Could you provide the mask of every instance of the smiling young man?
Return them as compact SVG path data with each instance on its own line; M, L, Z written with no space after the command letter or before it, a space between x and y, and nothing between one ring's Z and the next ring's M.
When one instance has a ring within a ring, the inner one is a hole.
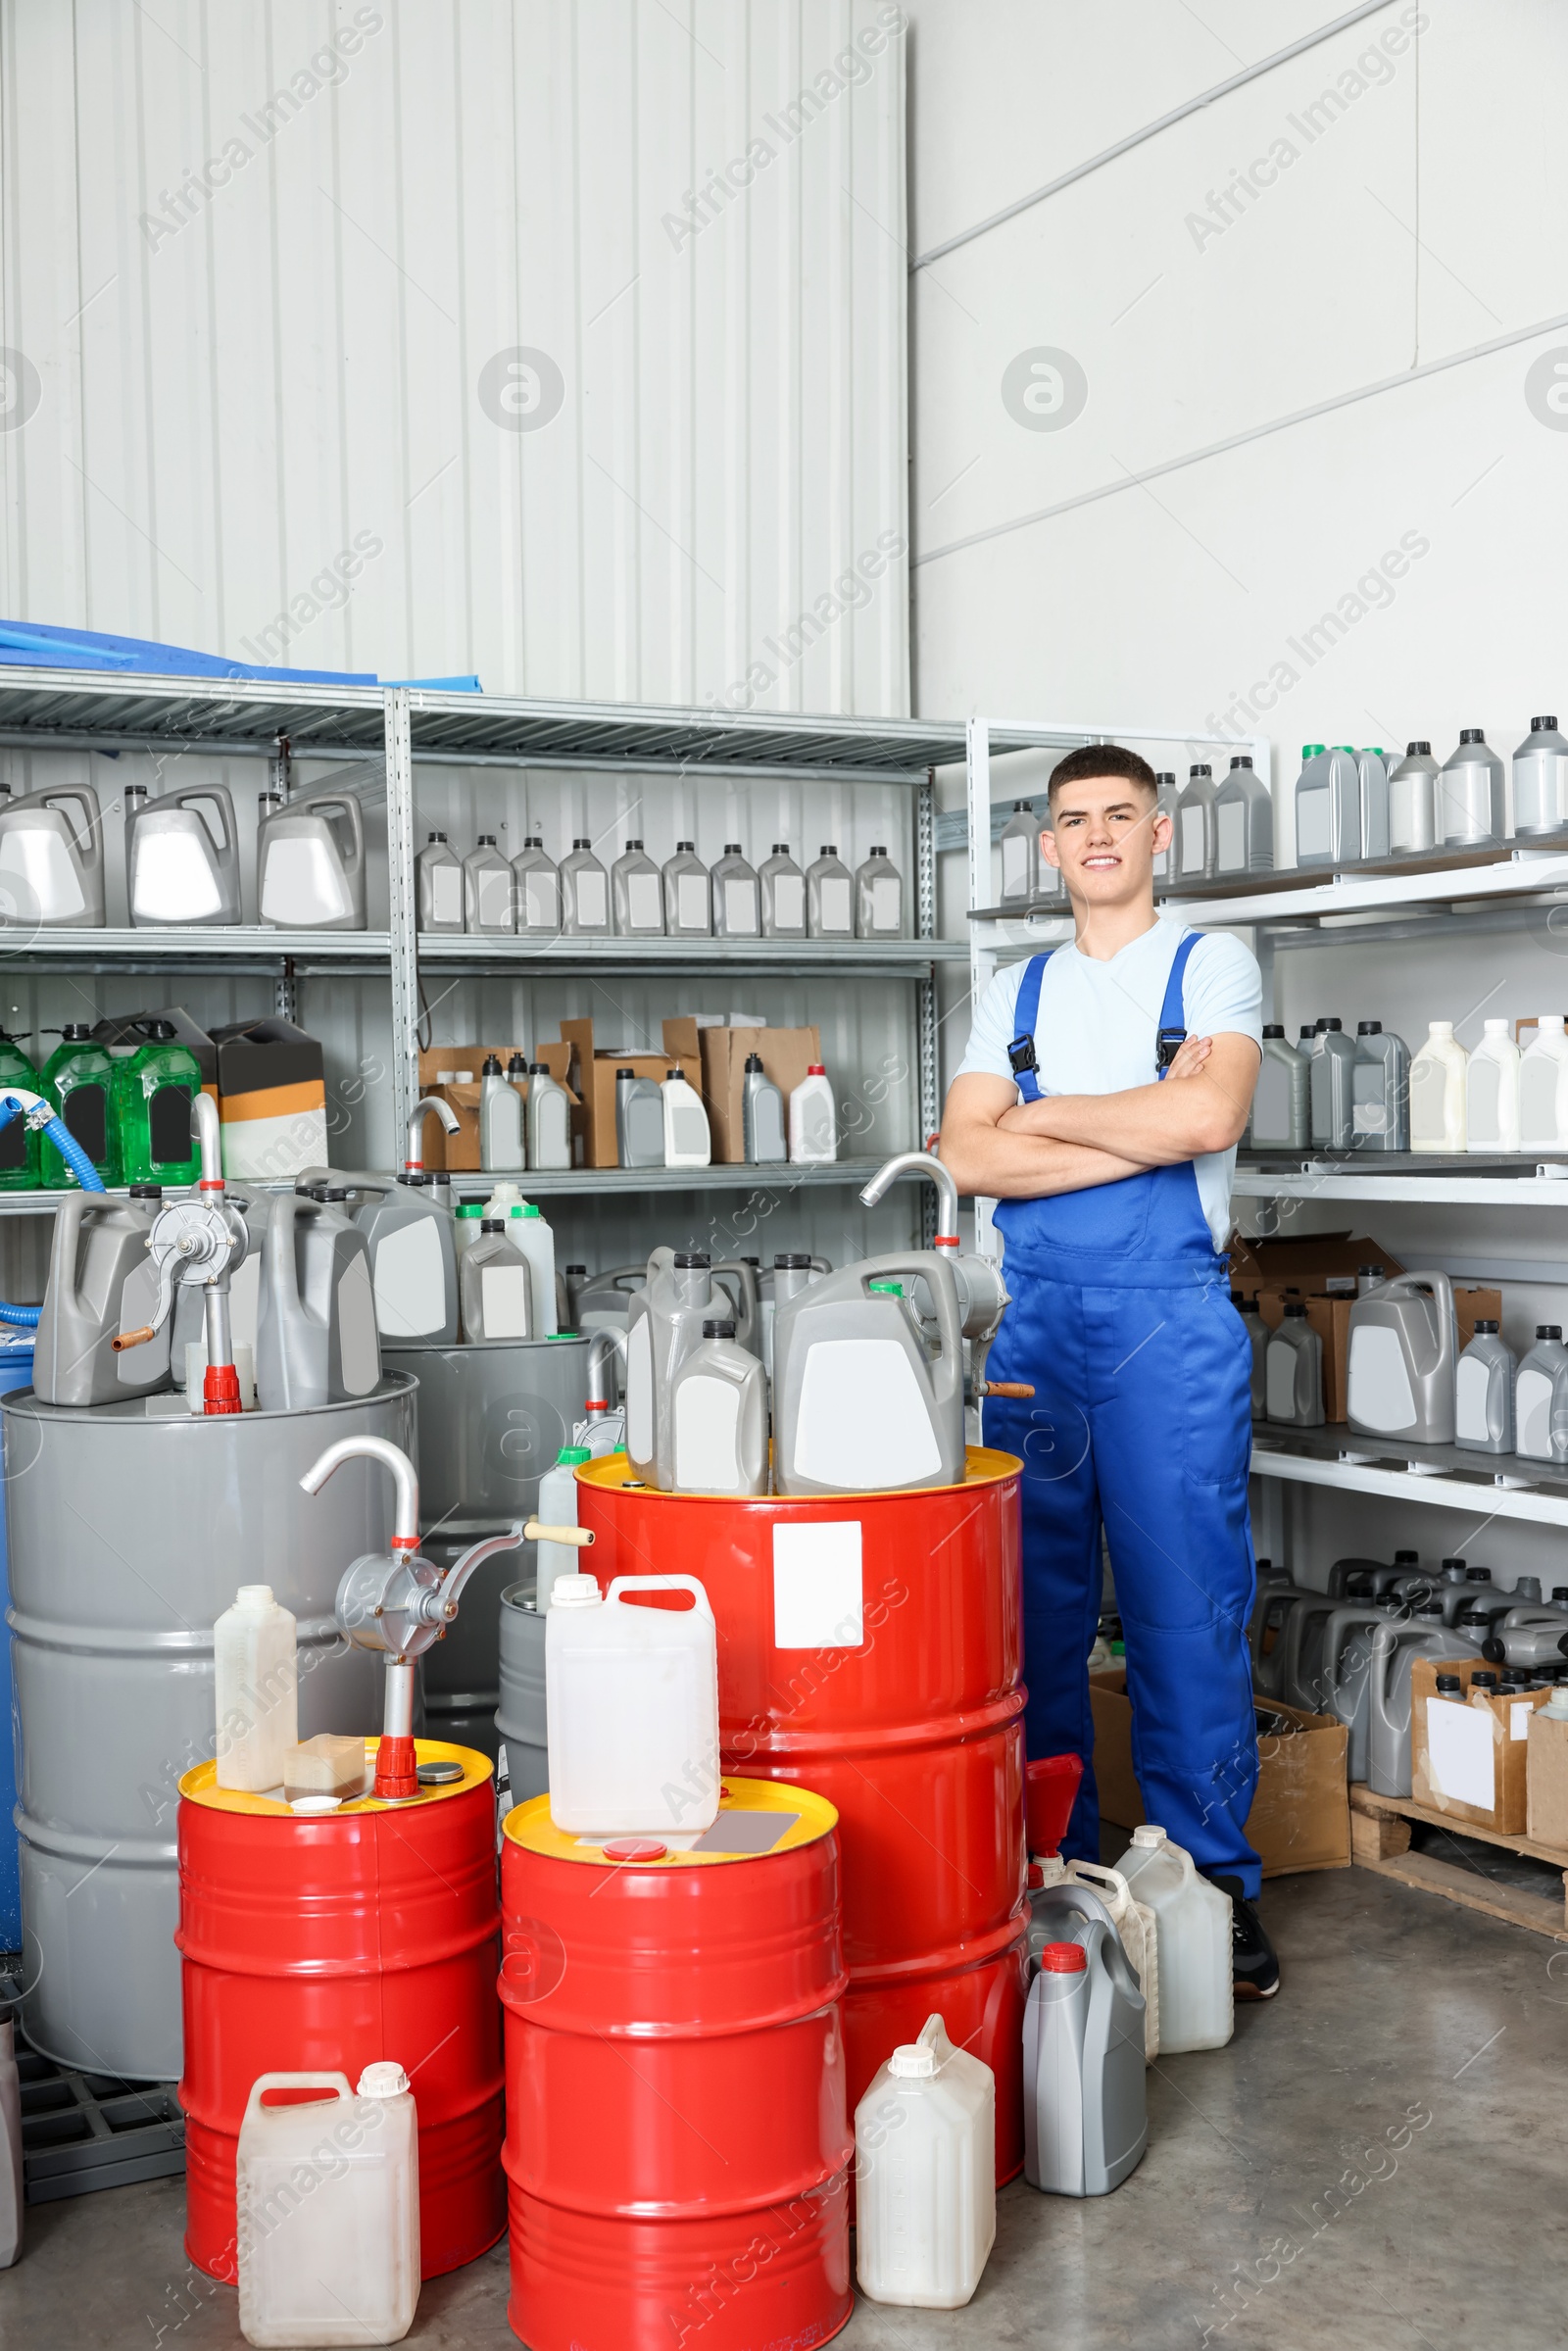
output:
M1063 1853L1100 1859L1087 1666L1101 1606L1102 1527L1125 1639L1135 1766L1146 1811L1232 1898L1237 1994L1265 1999L1278 1988L1278 1965L1253 1910L1260 1865L1244 1833L1258 1771L1247 1633L1255 1581L1249 1514L1250 1344L1230 1299L1225 1259L1235 1148L1244 1130L1260 1062L1260 972L1240 941L1160 920L1152 903L1152 858L1171 837L1150 766L1112 744L1070 752L1051 777L1052 832L1042 832L1042 856L1061 869L1075 915L1075 943L999 973L977 1008L966 1056L947 1098L940 1153L964 1193L995 1198L1011 1301L988 1363L991 1377L1033 1384L1034 1402L989 1399L985 1438L1022 1457L1026 1731L1031 1755L1076 1751L1087 1763Z

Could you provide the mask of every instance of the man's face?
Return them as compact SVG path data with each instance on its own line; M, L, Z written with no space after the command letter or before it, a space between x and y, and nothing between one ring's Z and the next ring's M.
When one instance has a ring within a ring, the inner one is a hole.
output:
M1139 899L1152 889L1153 856L1171 842L1172 821L1168 814L1156 813L1157 803L1147 790L1123 777L1089 778L1068 784L1055 796L1053 808L1054 831L1041 833L1041 857L1061 870L1070 895L1091 905L1115 906Z

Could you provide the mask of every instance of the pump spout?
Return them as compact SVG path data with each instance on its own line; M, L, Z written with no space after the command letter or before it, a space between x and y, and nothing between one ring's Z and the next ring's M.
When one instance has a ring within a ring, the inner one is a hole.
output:
M418 1101L410 1114L407 1132L405 1169L411 1174L422 1171L422 1135L424 1118L428 1114L436 1114L447 1136L456 1133L461 1125L458 1116L446 1101L438 1096L426 1096Z
M935 1242L938 1248L957 1248L959 1244L957 1224L957 1188L952 1173L930 1152L906 1151L895 1155L882 1166L859 1193L860 1203L869 1207L877 1204L895 1180L902 1175L915 1173L926 1176L936 1185L939 1195L938 1227Z
M221 1168L220 1132L218 1108L212 1097L203 1090L196 1093L191 1105L191 1127L198 1145L201 1170L199 1188L203 1191L223 1191L224 1183Z
M418 1479L412 1463L402 1450L384 1439L368 1436L346 1437L327 1447L299 1482L302 1489L313 1497L341 1464L350 1459L364 1458L380 1462L393 1477L396 1491L393 1547L398 1550L417 1550L418 1541Z

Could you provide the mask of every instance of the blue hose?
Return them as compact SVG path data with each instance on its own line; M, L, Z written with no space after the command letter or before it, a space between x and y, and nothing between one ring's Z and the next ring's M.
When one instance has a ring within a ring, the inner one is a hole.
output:
M51 1113L40 1130L49 1137L73 1170L84 1191L102 1193L106 1190L102 1178L83 1148L57 1114ZM41 1319L42 1306L22 1306L0 1301L0 1321L25 1328L36 1329ZM16 1116L25 1113L27 1107L15 1093L0 1094L0 1130Z

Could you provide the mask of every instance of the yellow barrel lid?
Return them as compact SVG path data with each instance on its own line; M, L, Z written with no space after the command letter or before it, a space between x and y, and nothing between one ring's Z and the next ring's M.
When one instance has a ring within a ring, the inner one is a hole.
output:
M635 1490L656 1501L672 1500L683 1504L706 1503L736 1509L810 1505L836 1509L848 1500L887 1498L890 1494L929 1494L959 1490L956 1487L875 1490L861 1495L853 1492L818 1494L781 1494L739 1497L729 1494L706 1494L683 1492L668 1495L634 1476L625 1451L596 1457L573 1471L578 1481L609 1491ZM1018 1457L994 1447L967 1445L963 1486L998 1482L1021 1475L1022 1463Z
M503 1824L503 1835L514 1843L547 1857L595 1865L690 1866L757 1859L793 1850L817 1840L836 1828L839 1813L827 1800L791 1783L724 1776L717 1821L690 1844L677 1847L656 1832L589 1838L557 1830L551 1818L547 1793L513 1809Z
M494 1767L484 1754L466 1747L434 1740L416 1740L416 1763L455 1762L461 1767L462 1778L443 1785L421 1788L417 1796L392 1806L369 1795L346 1801L329 1810L299 1814L281 1797L221 1788L217 1784L217 1763L211 1759L187 1771L178 1782L180 1797L203 1807L227 1812L317 1823L364 1813L410 1809L414 1805L438 1801L461 1794L493 1778ZM379 1739L365 1740L368 1771L372 1771Z

